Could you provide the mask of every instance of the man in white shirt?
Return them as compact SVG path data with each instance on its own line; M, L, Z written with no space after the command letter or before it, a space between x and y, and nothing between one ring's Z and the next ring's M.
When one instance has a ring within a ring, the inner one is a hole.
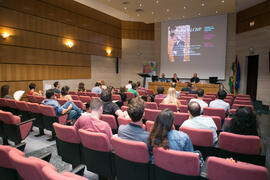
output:
M125 88L130 89L132 88L132 82L133 81L129 80L127 86L126 84Z
M218 99L215 100L210 102L209 107L214 108L223 108L225 111L226 112L228 113L230 110L230 104L224 101L224 100L227 95L227 94L224 90L220 90L218 93Z
M181 126L186 127L188 127L196 129L208 129L213 131L213 140L215 144L217 141L218 140L216 131L217 129L216 125L211 117L201 116L200 113L201 111L199 103L195 102L190 102L188 105L188 107L189 119L185 121L184 122Z
M190 100L190 102L196 102L200 105L201 109L201 115L203 113L203 109L206 107L208 107L208 104L207 103L203 101L204 91L203 89L198 89L197 92L198 97L196 100L195 98Z

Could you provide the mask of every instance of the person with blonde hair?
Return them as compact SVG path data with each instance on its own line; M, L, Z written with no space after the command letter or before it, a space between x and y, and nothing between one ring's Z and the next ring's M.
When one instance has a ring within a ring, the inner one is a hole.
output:
M167 104L172 104L176 105L178 110L180 109L180 105L181 105L180 101L178 101L176 93L176 89L174 88L169 88L167 92L167 97L160 103Z

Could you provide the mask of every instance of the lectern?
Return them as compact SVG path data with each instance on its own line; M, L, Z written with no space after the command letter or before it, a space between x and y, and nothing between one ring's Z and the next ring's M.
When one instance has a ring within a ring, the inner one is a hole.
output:
M152 77L147 73L139 73L137 74L143 78L143 87L145 87L146 79L148 77Z

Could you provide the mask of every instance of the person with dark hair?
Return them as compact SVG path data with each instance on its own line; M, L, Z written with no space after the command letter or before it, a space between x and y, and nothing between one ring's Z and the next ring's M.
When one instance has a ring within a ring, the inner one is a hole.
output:
M179 78L178 78L176 73L173 74L172 82L177 83L181 82L179 80Z
M91 91L92 93L101 94L102 90L101 87L101 83L97 82L95 83L95 87L93 87Z
M121 102L119 101L115 103L120 107L122 107L124 103L127 99L127 97L125 93L125 88L123 85L122 87L119 87L121 88L116 91L116 94L119 94L121 98Z
M181 91L188 91L188 92L192 91L192 84L188 82L186 87L182 88Z
M66 102L64 105L60 106L60 105L56 99L55 96L55 91L54 89L50 89L46 91L46 99L42 101L42 104L50 106L54 106L53 107L55 111L57 116L60 116L68 113L68 120L71 119L73 120L73 123L81 116L82 110L79 108L71 101Z
M174 114L171 110L166 109L162 111L161 111L157 117L153 127L150 133L148 140L149 143L152 148L159 147L161 147L165 149L170 149L180 151L186 151L193 152L193 146L191 141L188 135L182 131L172 130L173 125L174 121Z
M159 86L158 88L157 86L157 95L155 95L155 98L166 98L167 95L162 93L164 93L164 87Z
M117 118L118 117L123 117L124 115L122 111L117 104L113 103L112 100L112 96L111 92L107 89L105 90L103 90L101 94L101 101L102 99L104 103L103 106L103 114L109 114L113 115Z
M257 128L256 115L255 115L250 107L239 107L236 112L232 116L232 118L229 125L225 127L224 131L237 134L244 135L253 135L258 136Z
M85 86L84 88L85 84L82 82L80 82L78 86L78 92L85 92Z
M144 142L147 143L147 138L148 140L149 133L142 128L143 122L142 124L142 120L144 112L144 105L143 101L138 98L133 98L128 105L128 109L127 110L128 114L132 121L127 125L120 125L119 129L118 130L118 137L125 139L131 140Z
M186 127L188 127L196 129L207 129L212 130L213 134L213 138L215 144L217 141L218 140L216 131L217 129L216 125L211 117L203 116L201 114L201 108L199 104L200 103L194 102L190 102L188 105L188 107L189 119L185 121L184 122L181 126Z
M191 99L190 102L196 102L200 105L201 109L201 115L203 113L203 109L206 107L208 107L208 104L207 103L203 101L204 91L203 89L198 89L197 91L197 95L198 95L197 99L195 98Z
M79 129L83 129L87 131L94 132L103 133L107 135L109 140L112 138L112 132L111 128L108 123L104 122L105 121L100 120L102 112L103 112L103 104L102 100L98 98L95 98L91 100L90 105L91 113L85 113L78 119L74 125L74 128L78 131Z
M29 86L30 91L29 91L28 95L41 96L42 96L42 91L39 91L39 93L35 92L36 84L34 83L30 83Z
M190 81L192 84L192 82L199 83L200 81L201 80L197 77L197 73L194 73L193 76Z
M137 84L136 83L132 83L132 88L128 89L127 92L132 92L136 98L138 95L139 95L137 91L136 92L137 86Z
M12 99L13 99L12 96L9 95L10 89L9 85L3 85L1 88L1 98Z
M124 87L128 89L132 88L132 83L134 83L130 80L129 80L127 85Z
M176 86L176 83L173 83L172 82L171 87L175 89L176 91L176 95L179 100L180 98L180 92L176 90Z
M71 101L73 100L71 96L72 95L67 94L69 93L69 87L68 86L64 86L63 88L62 86L61 92L60 99L64 100Z
M55 92L56 93L60 94L61 93L60 89L60 85L59 81L55 81L57 82L53 82L55 83L53 84L55 89L54 88Z
M162 73L160 78L159 79L160 82L166 82L166 83L170 81L166 78L164 73Z
M224 100L227 95L227 93L223 90L219 90L218 93L218 99L214 100L210 102L209 107L216 108L223 108L228 114L230 110L230 104L224 101Z

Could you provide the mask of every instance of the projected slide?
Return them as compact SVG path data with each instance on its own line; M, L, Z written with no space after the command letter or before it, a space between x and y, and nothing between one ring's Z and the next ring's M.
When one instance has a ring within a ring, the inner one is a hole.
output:
M171 77L173 73L177 73L180 78L190 78L194 72L197 72L199 77L202 79L207 79L211 76L218 76L219 79L224 79L225 75L226 42L227 36L227 15L219 15L215 16L205 17L183 20L164 22L162 24L161 58L161 73L165 73L167 77Z

